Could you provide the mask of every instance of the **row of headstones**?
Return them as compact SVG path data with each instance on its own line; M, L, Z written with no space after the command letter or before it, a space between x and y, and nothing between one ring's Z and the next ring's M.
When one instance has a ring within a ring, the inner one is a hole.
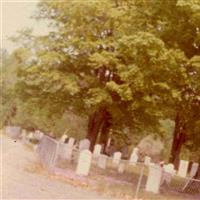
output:
M38 147L38 152L40 156L41 163L45 166L50 170L53 170L56 164L57 158L60 154L65 155L64 159L71 159L74 143L75 142L74 138L69 138L67 145L62 141L57 141L54 139L47 136L44 136L41 141ZM94 149L93 154L89 150L88 142L84 140L79 144L79 148L84 148L80 151L79 155L76 168L76 175L83 175L87 176L89 174L92 163L92 159L95 158L97 161L97 166L102 169L106 169L108 159L110 159L108 156L101 154L101 145L97 144ZM171 174L176 173L172 164L164 165L164 167L151 163L150 157L146 157L144 163L148 166L149 170L148 179L147 177L146 188L145 186L146 191L150 191L156 193L158 193L161 184L163 180L163 176L164 172ZM113 164L118 167L118 172L123 174L125 166L121 159L121 152L116 152L111 159ZM183 176L183 170L185 174L185 161L181 161L179 168L179 175ZM197 162L192 167L191 173L194 174L197 169ZM136 164L136 162L130 162L131 158L129 161L130 164Z

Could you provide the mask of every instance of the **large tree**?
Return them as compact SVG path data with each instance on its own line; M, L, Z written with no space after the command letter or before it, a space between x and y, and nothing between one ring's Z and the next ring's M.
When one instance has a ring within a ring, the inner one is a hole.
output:
M54 2L40 1L37 18L50 20L55 29L46 36L40 37L34 37L26 32L21 35L26 42L23 47L15 52L19 65L17 90L20 98L24 101L33 101L35 105L42 107L49 104L50 111L49 115L62 114L70 105L79 113L83 112L89 114L88 131L87 136L91 141L93 147L100 133L100 142L106 145L109 128L117 129L125 127L144 128L150 131L155 131L159 125L159 119L168 118L174 119L177 114L183 119L189 115L182 112L185 105L189 106L192 114L196 109L190 104L198 99L198 88L194 90L199 78L190 78L191 70L199 76L197 61L199 57L194 57L198 51L198 37L197 32L198 14L193 14L191 20L191 5L199 5L194 2L188 5L186 1L136 1L132 0L78 1L68 0L64 2ZM185 95L191 83L195 99L187 99ZM180 135L180 125L184 124L176 121L177 132L173 135ZM174 144L173 153L181 149ZM191 21L194 17L195 23ZM174 143L179 141L175 139Z

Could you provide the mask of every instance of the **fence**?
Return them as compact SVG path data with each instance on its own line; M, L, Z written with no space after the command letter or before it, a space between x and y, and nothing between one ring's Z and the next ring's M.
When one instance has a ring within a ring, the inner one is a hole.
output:
M44 166L52 169L52 165L54 165L54 173L65 176L72 179L77 179L86 183L94 188L94 182L95 184L99 183L101 190L105 190L106 186L114 193L119 193L120 190L122 196L127 194L127 193L136 198L145 198L146 192L150 191L154 193L159 193L163 196L157 196L156 199L160 199L164 196L168 199L168 197L173 196L187 197L187 199L195 199L200 197L200 180L195 179L187 177L185 178L174 175L164 172L160 166L151 164L146 164L139 162L135 164L129 162L129 160L124 160L120 159L114 162L112 157L100 154L100 156L95 157L94 155L92 156L90 168L88 176L84 178L76 175L76 171L78 163L80 152L77 148L73 148L70 158L66 159L59 155L58 145L59 143L55 140L46 136L44 136L45 139L40 144L37 152L40 154L40 160L44 165ZM50 150L50 146L54 146L55 148ZM49 156L44 156L46 152Z

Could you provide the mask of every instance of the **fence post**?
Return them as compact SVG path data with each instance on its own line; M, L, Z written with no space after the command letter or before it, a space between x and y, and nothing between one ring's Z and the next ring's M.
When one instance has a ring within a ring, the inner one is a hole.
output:
M140 170L140 175L136 189L135 198L136 200L138 197L138 195L141 184L144 172L144 170L145 166L143 164L141 171Z

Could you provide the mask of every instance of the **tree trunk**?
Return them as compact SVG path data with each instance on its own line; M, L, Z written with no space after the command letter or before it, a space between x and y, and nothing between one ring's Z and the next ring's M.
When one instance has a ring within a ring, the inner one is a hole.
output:
M98 134L102 125L103 124L106 112L105 108L100 108L100 109L94 112L90 117L88 125L88 132L87 137L90 141L90 150L93 151L94 147L95 144L98 136Z
M186 126L185 122L182 121L179 113L178 112L175 121L175 127L173 135L173 141L171 149L171 153L170 157L169 162L174 164L176 168L178 167L179 159L180 154L182 146L185 143L186 139L186 131L185 133Z
M103 154L105 151L105 147L106 147L109 135L109 131L111 124L110 120L111 118L109 113L107 113L102 126L101 131L99 142L102 146L103 149L102 150Z

